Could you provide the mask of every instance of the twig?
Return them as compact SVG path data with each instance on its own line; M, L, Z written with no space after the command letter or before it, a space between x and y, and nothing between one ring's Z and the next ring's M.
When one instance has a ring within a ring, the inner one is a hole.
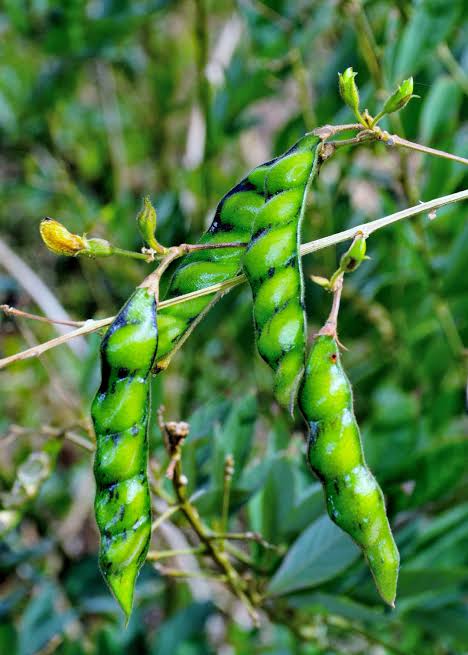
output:
M468 166L468 159L457 155L440 150L428 147L418 143L412 142L397 135L390 135L390 138L394 145L424 153L451 160Z
M185 571L169 567L159 564L154 564L154 567L161 575L184 579L185 578L194 578L211 580L219 582L227 582L227 576L222 574L219 575L207 574L201 572Z
M246 247L246 242L230 242L228 243L204 244L181 244L177 246L169 248L155 271L154 271L138 286L141 288L149 288L154 292L157 300L159 300L159 286L162 275L173 261L192 252L215 249L226 248Z
M11 315L43 322L56 324L63 325L71 327L78 327L83 325L85 321L77 321L58 319L54 319L47 317L38 315L23 311L13 307L6 304L2 304L4 305L0 305L0 311L3 311L7 315Z
M324 144L325 154L327 158L331 156L336 149L347 146L353 145L357 145L364 142L375 141L382 141L387 145L401 147L457 162L468 166L468 159L445 151L428 147L418 143L407 140L395 134L391 134L381 130L377 126L372 130L367 130L363 129L362 132L355 137L347 139L343 139L332 141L326 141Z
M14 253L4 241L0 239L0 262L2 267L12 276L34 301L46 316L54 316L61 320L68 320L69 316L57 299L47 286L42 280L20 257ZM86 349L86 342L79 339L77 343L69 345L70 349L77 355L83 355ZM65 331L59 327L56 331L61 334Z
M94 444L87 439L75 433L67 430L64 434L64 437L77 445L89 451L90 452L94 452L96 448Z
M190 502L187 496L187 479L183 473L180 452L183 441L187 435L185 428L186 422L183 430L178 429L180 424L173 422L163 422L162 414L160 414L160 421L165 433L165 442L170 458L175 461L172 480L175 493L180 504L181 509L189 523L206 549L208 554L224 575L225 580L231 590L245 606L254 624L258 625L258 616L250 598L246 593L246 584L223 551L211 540L209 532L203 523L196 509Z
M266 541L260 534L255 532L235 533L231 533L218 533L210 534L206 537L211 541L222 540L247 541L253 541L261 545L267 549L278 550L277 546Z
M227 528L228 524L229 512L230 496L232 481L234 470L234 458L232 454L228 454L225 459L224 467L223 486L222 506L220 526L220 532L225 532Z
M157 560L183 555L200 554L204 552L206 548L202 545L198 545L200 546L184 548L167 550L155 551L149 551L147 554L146 559L150 561L159 561Z
M459 192L441 197L406 209L376 220L353 227L343 231L302 245L300 251L302 257L309 254L353 238L360 231L368 235L390 224L424 213L428 213L452 203L468 200L468 189ZM81 327L64 335L0 360L0 369L18 361L37 356L76 337L94 332L110 324L115 317L110 317L99 320L89 320ZM160 309L203 296L221 292L225 293L229 290L243 283L246 279L244 275L238 275L225 282L219 283L196 291L163 301L159 305Z
M150 255L147 253L132 251L112 246L112 255L119 255L135 259L146 261L147 263L151 263L158 255L154 253Z
M169 518L175 513L181 509L181 507L178 503L177 505L173 505L168 507L152 524L152 532L156 531L161 524Z
M417 215L423 213L428 213L447 205L455 202L459 202L468 199L468 190L464 190L459 192L428 201L375 220L368 223L364 223L344 231L301 245L301 256L303 256L341 242L354 238L358 232L362 232L367 236L378 230L391 224Z

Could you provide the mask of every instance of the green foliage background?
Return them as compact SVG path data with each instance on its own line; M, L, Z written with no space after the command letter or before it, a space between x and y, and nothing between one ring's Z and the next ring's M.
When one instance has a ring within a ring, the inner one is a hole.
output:
M368 460L384 490L402 557L397 609L384 610L366 568L349 539L337 531L325 515L322 491L305 466L302 421L291 422L272 401L270 372L255 353L248 288L235 289L209 314L164 375L154 380L154 409L164 402L167 419L190 421L193 430L184 448L184 466L201 515L214 527L220 516L223 457L233 451L237 465L232 498L231 529L257 529L287 555L276 557L256 546L248 549L265 576L274 611L256 631L220 585L172 583L146 565L137 586L137 607L127 629L97 570L91 454L60 436L66 430L86 435L89 404L98 382L98 335L92 335L79 355L65 346L0 372L0 484L4 505L12 488L20 495L21 523L0 542L0 653L120 654L129 652L153 655L395 653L436 655L468 652L468 549L467 424L464 406L468 304L466 207L461 204L440 211L435 221L422 216L379 231L368 242L369 261L346 282L339 333L348 350L342 358L355 388L355 402ZM74 319L111 316L150 269L142 263L112 258L100 261L56 258L39 242L38 223L45 214L62 220L73 231L105 237L118 246L137 250L142 246L133 222L144 194L150 193L158 211L158 236L166 244L194 241L206 226L220 197L256 164L287 149L306 129L353 120L337 94L337 72L354 66L364 103L371 111L402 78L414 75L416 99L386 128L421 143L468 156L468 25L464 0L331 1L86 0L4 0L0 14L0 238L39 274ZM339 151L324 167L305 216L304 242L463 188L467 169L447 161L396 151L380 144ZM0 316L0 352L3 357L56 334L52 327ZM33 453L45 453L52 468L34 500L22 503L17 469ZM37 304L0 262L0 301L37 313ZM311 333L322 324L331 298L308 282L306 295ZM305 274L331 275L342 249L327 249L304 259ZM166 464L156 420L151 430L151 456ZM155 548L168 548L167 533L155 534ZM193 537L175 515L178 536Z

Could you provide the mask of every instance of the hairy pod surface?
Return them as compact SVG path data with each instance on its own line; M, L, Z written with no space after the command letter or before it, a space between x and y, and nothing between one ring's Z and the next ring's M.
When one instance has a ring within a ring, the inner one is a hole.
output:
M267 167L262 167L249 176L249 180L253 179L264 198L264 203L256 214L251 237L242 261L244 270L252 289L254 304L254 319L258 352L275 373L275 394L280 404L292 412L298 385L304 371L306 334L306 320L304 308L302 271L300 253L300 232L308 185L317 172L320 139L311 135L306 135L284 156Z
M96 483L95 514L101 537L99 556L99 564L106 582L128 618L131 612L136 578L145 559L151 537L151 505L147 474L147 433L150 397L150 375L157 348L158 338L156 319L156 304L154 293L145 288L138 288L123 307L106 333L101 344L101 384L93 402L91 412L96 434L97 447L94 465Z
M285 258L287 250L290 254L289 267L294 274L286 274L283 283L291 286L291 293L295 293L300 304L301 285L295 271L300 272L300 260L297 256L297 232L292 225L284 233L280 231L282 225L290 224L292 215L298 218L303 201L304 189L309 179L318 138L306 135L285 154L259 166L223 197L216 210L212 224L199 242L203 244L233 242L250 243L255 225L264 225L267 230L271 223L275 223L276 236L264 244L264 252L261 247L252 253L250 261L257 257L258 265L265 261L270 261L267 271L278 264L278 273L281 265L281 252ZM199 290L216 283L224 282L239 273L242 267L244 247L198 251L184 257L173 275L167 296L169 298ZM164 369L168 358L181 340L191 331L219 296L214 293L190 301L163 308L158 315L159 341L156 369ZM288 368L298 369L298 357L292 353L281 363L285 378L289 375ZM303 340L303 317L296 326L297 340ZM280 294L279 284L275 284L275 294ZM288 344L295 338L289 335ZM290 331L294 328L291 322ZM284 332L278 324L280 332Z
M299 405L310 431L308 457L312 469L323 485L328 513L334 522L352 537L361 548L367 560L379 593L388 604L394 606L399 566L399 554L388 522L382 491L366 464L362 447L359 428L354 415L351 385L341 365L338 347L335 339L328 335L320 335L315 338L309 357L299 395Z

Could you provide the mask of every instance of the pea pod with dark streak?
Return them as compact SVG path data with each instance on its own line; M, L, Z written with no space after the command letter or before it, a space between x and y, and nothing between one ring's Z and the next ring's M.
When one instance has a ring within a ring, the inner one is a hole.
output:
M388 604L394 605L399 566L399 555L387 518L382 491L366 464L361 443L360 432L353 411L353 401L351 385L342 367L337 343L334 337L328 334L319 334L313 343L299 395L299 405L310 431L308 458L312 469L323 485L328 513L334 522L352 537L361 548L367 560L379 593Z
M136 578L145 559L151 536L151 503L147 475L147 434L150 400L150 374L157 348L156 302L154 292L146 288L138 288L121 310L109 328L101 343L101 384L92 405L91 411L95 429L97 447L94 466L96 485L95 510L96 521L101 535L99 562L102 573L112 592L128 618L131 612Z
M281 405L288 408L292 414L296 396L297 388L304 370L306 334L306 320L304 308L302 271L300 253L300 233L308 186L318 171L320 138L307 134L287 155L269 167L258 170L255 175L256 182L263 188L265 203L257 213L253 225L252 236L243 258L243 269L252 288L254 303L254 319L259 353L275 372L275 394Z
M199 243L250 242L256 225L275 222L278 229L281 224L291 223L292 216L299 225L306 185L310 178L319 139L307 134L285 154L259 166L223 197L216 210L212 224ZM242 267L244 247L206 250L192 253L184 257L173 275L167 296L169 298L199 290L216 283L225 282L239 273ZM163 370L167 365L172 355L221 295L213 293L187 302L162 308L158 315L159 343L156 371ZM298 292L301 305L301 285L296 276L300 270L300 262L296 254L298 230L293 225L284 233L276 232L277 249L284 253L288 248L292 258L289 263L289 271L284 272L284 281L287 285L289 294L294 293L293 286ZM263 255L270 256L273 250L270 246L269 254L260 252L253 247L245 270L255 275L254 259L263 271ZM296 308L301 317L296 328L298 342L304 343L304 333L302 309ZM299 357L290 355L291 363L294 357L294 371L299 367ZM281 366L287 378L287 361ZM279 260L275 257L275 262L267 267L279 264ZM276 293L280 293L278 283ZM282 242L283 235L287 241Z

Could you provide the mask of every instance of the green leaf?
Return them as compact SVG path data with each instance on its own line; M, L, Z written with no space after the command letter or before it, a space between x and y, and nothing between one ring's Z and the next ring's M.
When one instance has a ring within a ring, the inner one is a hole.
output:
M324 513L325 507L324 494L321 484L317 483L311 485L301 493L296 502L292 511L287 515L283 529L285 534L294 536L303 530L313 521L317 519L320 515Z
M432 84L423 104L420 121L420 141L426 144L430 144L435 140L439 142L444 139L453 132L460 107L462 98L462 91L457 82L446 76L439 78Z
M447 587L452 587L468 583L468 567L446 568L433 568L435 567L416 569L403 567L400 572L398 583L398 598L416 595L428 592L436 592Z
M215 608L213 604L207 601L207 602L194 603L187 605L184 609L180 610L164 623L156 632L155 639L151 651L151 655L166 655L169 653L176 654L183 642L200 635L209 616L214 612Z
M46 583L39 587L30 600L22 616L19 627L19 655L32 655L45 646L54 636L63 634L66 627L70 622L76 619L76 615L73 610L61 611L57 609L56 605L60 592L53 584Z
M374 624L380 621L386 621L387 617L382 613L371 609L344 596L335 595L319 592L308 592L288 596L287 601L288 605L295 608L304 608L311 612L315 612L327 615L336 615L341 616L352 621L357 621L368 622Z
M462 4L455 1L446 3L446 0L420 0L416 5L410 20L404 31L397 50L393 74L394 81L398 81L409 75L418 72L428 56L432 53L438 44L446 38L455 26L460 15Z
M291 462L283 458L276 458L273 462L261 493L261 523L260 532L265 539L273 543L280 543L284 534L284 528L287 517L293 510L295 490L295 482L293 466Z
M291 547L270 583L268 587L268 593L274 596L286 594L296 590L316 586L333 578L346 569L359 555L359 549L326 515L318 519L301 534Z
M250 395L242 398L233 405L223 425L215 427L215 446L212 478L213 486L223 488L225 457L231 454L234 458L234 466L233 485L239 479L250 453L257 412L257 405L255 396Z

